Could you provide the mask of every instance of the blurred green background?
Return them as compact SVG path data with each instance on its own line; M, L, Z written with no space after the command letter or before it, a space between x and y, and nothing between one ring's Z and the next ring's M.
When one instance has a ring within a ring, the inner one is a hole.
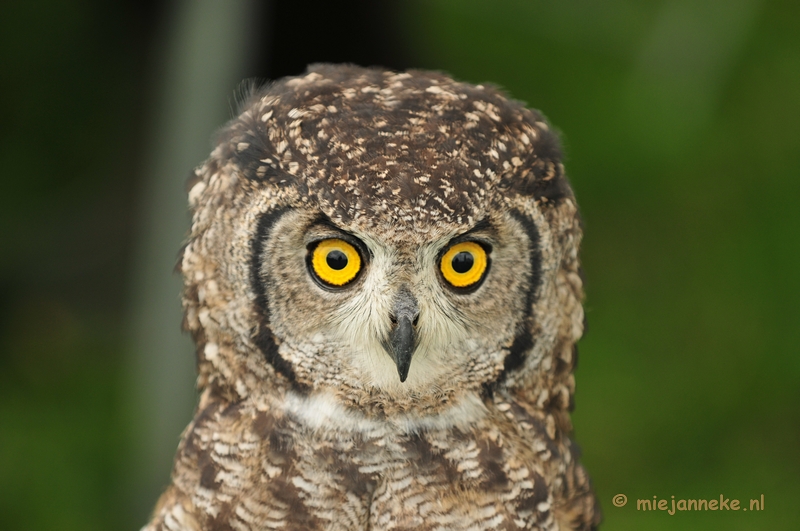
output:
M187 173L209 152L211 132L231 116L238 80L298 74L308 62L339 61L444 70L465 81L494 83L543 112L562 133L567 166L585 221L584 260L589 330L580 344L575 433L604 511L603 529L800 530L800 61L800 3L792 0L515 1L439 0L334 3L316 2L121 2L35 0L0 5L0 429L0 530L138 529L168 479L171 455L194 406L192 344L179 334L179 281L170 271L188 223L182 186ZM720 494L743 501L766 496L762 512L644 513L635 511L636 498L718 498ZM616 509L610 500L618 492L628 495L628 506Z

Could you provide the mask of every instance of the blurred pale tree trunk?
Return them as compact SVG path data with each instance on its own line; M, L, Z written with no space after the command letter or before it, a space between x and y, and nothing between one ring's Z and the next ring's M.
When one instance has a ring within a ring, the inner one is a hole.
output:
M196 399L194 390L195 372L193 347L190 338L181 334L182 311L180 305L181 277L173 272L178 253L189 228L185 182L192 169L208 156L214 131L230 118L235 107L235 90L256 57L264 53L259 44L265 42L254 21L264 22L263 3L252 0L184 0L176 3L163 28L158 56L153 114L144 161L145 183L140 202L140 230L132 278L130 303L131 343L129 365L129 408L136 431L130 441L136 453L129 470L131 516L140 526L168 481L173 457L181 433L191 418Z

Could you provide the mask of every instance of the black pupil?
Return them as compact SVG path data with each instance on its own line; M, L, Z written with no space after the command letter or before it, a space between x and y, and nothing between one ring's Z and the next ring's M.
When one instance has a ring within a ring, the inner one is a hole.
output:
M472 267L474 263L474 259L472 253L468 252L458 252L452 260L452 266L454 270L458 273L462 274L468 272Z
M347 265L348 261L347 256L342 252L338 250L333 250L327 254L326 261L329 267L334 270L340 270L344 269Z

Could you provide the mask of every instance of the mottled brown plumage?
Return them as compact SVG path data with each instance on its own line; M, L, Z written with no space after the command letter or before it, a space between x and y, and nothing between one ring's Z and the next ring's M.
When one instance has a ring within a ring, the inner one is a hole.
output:
M192 230L183 254L185 325L196 340L201 400L179 447L171 484L156 508L149 530L368 530L591 529L601 519L590 484L569 436L577 342L583 331L582 286L577 255L581 232L575 201L565 178L557 140L542 116L489 87L459 83L442 74L416 71L400 73L349 66L317 65L299 77L287 78L254 93L220 136L219 144L190 184ZM314 281L308 256L317 242L331 237L349 241L363 255L362 269L350 284L333 288ZM441 276L441 255L450 245L472 240L488 251L489 265L481 281L468 289L454 288ZM405 379L394 341L402 327L414 350Z

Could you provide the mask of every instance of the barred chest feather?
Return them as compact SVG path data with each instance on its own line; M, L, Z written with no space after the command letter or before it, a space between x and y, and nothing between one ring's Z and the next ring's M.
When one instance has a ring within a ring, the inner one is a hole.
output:
M328 427L303 422L314 415L314 410L297 415L297 405L273 411L254 400L233 404L206 395L203 407L188 430L176 461L175 483L161 501L171 501L174 508L154 529L254 530L259 529L312 530L427 529L557 529L574 511L594 502L585 472L573 459L571 442L562 435L554 416L499 395L487 400L481 412L477 407L463 408L448 420L439 418L440 428L432 421L426 427L355 418L342 418L340 422L324 412L318 416ZM305 404L314 407L313 399Z

